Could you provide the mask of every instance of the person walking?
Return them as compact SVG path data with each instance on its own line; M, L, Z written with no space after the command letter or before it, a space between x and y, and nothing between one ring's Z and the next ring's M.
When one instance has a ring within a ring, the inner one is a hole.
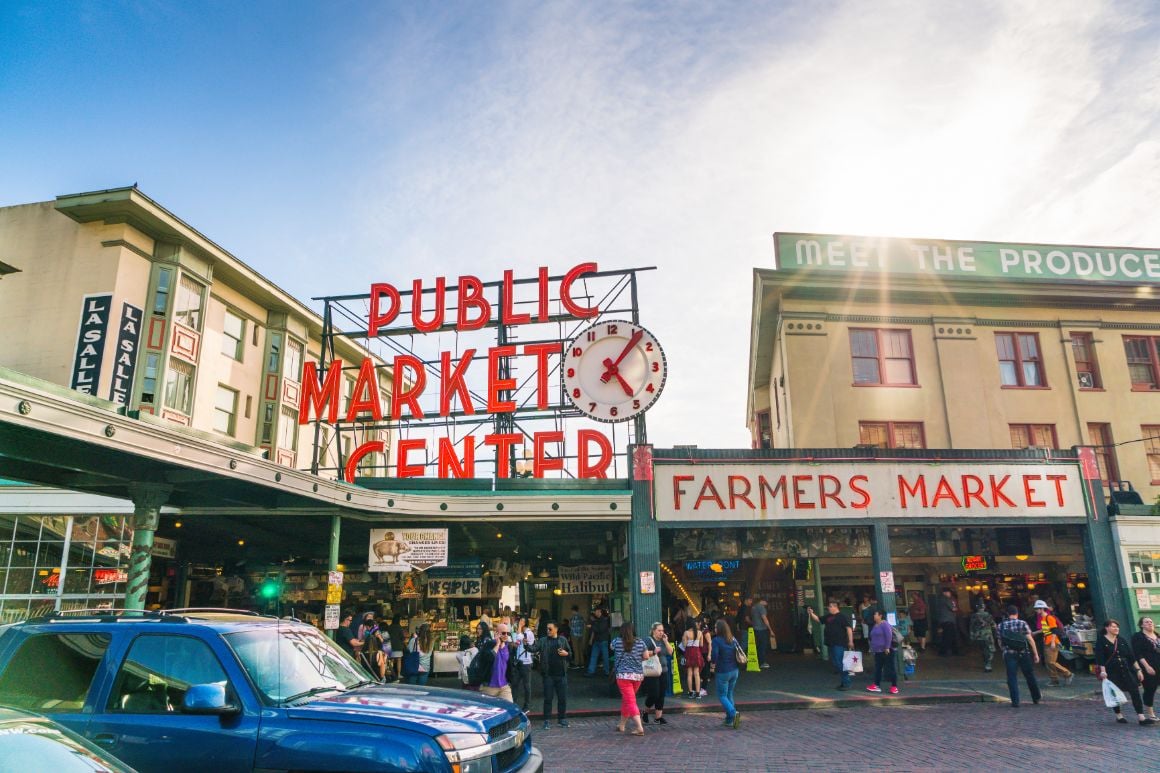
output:
M724 724L736 730L740 727L741 717L734 701L734 691L739 673L737 656L740 646L734 638L727 622L720 618L716 623L710 659L710 669L715 675L717 694L720 702L725 711Z
M1039 663L1039 657L1031 630L1025 621L1019 618L1019 608L1013 605L1006 607L1007 618L998 625L997 631L1004 661L1009 692L1012 707L1018 708L1020 704L1020 695L1018 681L1018 672L1022 670L1034 704L1041 703L1041 692L1033 670L1033 663Z
M1151 618L1143 617L1138 624L1139 630L1133 636L1131 642L1133 652L1144 675L1143 685L1143 705L1147 710L1148 718L1158 720L1154 707L1154 701L1158 686L1160 686L1160 638L1156 631L1154 622Z
M614 670L617 686L621 696L620 721L617 727L618 732L625 732L627 725L632 724L631 735L644 736L644 731L639 708L636 701L636 695L644 679L643 660L653 655L656 651L648 648L645 640L636 637L633 624L627 620L621 625L618 637L612 641L611 647L614 657Z
M944 589L936 601L934 613L934 622L938 629L938 638L939 656L960 655L956 616L956 605L950 589Z
M886 621L884 609L875 609L872 615L872 626L868 635L870 651L874 657L874 679L872 684L867 687L868 692L881 693L881 683L884 675L891 680L890 694L895 695L899 692L897 681L897 671L893 654L893 627Z
M387 632L391 649L390 662L390 670L395 680L402 680L402 660L404 653L405 635L397 614L388 619Z
M807 612L812 620L823 625L823 642L827 648L831 664L836 672L842 675L838 689L844 691L851 687L851 675L844 667L844 655L846 651L854 649L852 621L840 609L838 602L833 600L827 603L827 612L824 618L819 618L812 607L807 607Z
M543 730L549 730L553 699L556 701L558 726L565 728L570 726L566 717L567 707L567 673L571 656L569 637L561 635L556 622L549 622L546 627L546 635L538 640L533 647L540 655L540 670L542 678L544 699L543 706Z
M1099 668L1098 677L1101 681L1108 679L1129 697L1137 714L1140 725L1156 725L1158 720L1145 716L1139 686L1144 680L1144 672L1137 660L1127 639L1119 634L1119 625L1116 620L1110 619L1105 621L1102 627L1102 635L1097 638L1095 649L1095 661ZM1127 723L1127 719L1122 715L1120 706L1116 705L1113 709L1118 723Z
M747 596L742 604L739 608L735 618L734 632L736 638L740 640L743 650L748 651L749 636L752 625L752 608L754 601L752 596Z
M921 592L914 592L912 596L909 611L909 616L913 623L913 630L920 652L925 652L926 643L928 632L928 615L926 603Z
M527 712L531 697L531 677L533 661L535 651L534 646L536 638L529 626L527 617L520 617L518 630L515 635L516 651L516 678L513 683L513 695L523 711Z
M470 678L468 672L468 667L479 651L470 636L465 634L460 636L458 651L456 655L458 666L458 673L463 689L478 690L478 685L474 686L470 684Z
M970 639L978 644L982 653L984 672L991 672L996 647L995 639L996 622L985 606L980 600L971 618L969 631Z
M611 627L609 618L605 616L602 608L598 607L592 610L592 617L589 624L589 634L590 656L586 676L591 677L595 675L597 662L601 664L603 676L610 672L609 663L609 643Z
M1073 673L1058 662L1061 641L1057 632L1062 630L1062 625L1053 612L1047 601L1040 599L1035 602L1034 607L1036 614L1037 629L1042 636L1045 663L1050 677L1050 686L1058 687L1062 678L1064 686L1072 683Z
M568 625L574 669L584 668L584 638L586 627L584 617L580 614L578 605L573 605L571 609L572 613Z
M407 646L408 653L418 653L417 672L405 676L406 684L426 685L433 665L433 639L430 624L424 623L412 637Z
M768 661L768 654L772 637L772 629L767 614L767 609L763 599L755 598L750 614L752 629L755 640L759 667L764 670L770 668Z
M667 720L663 717L666 688L673 681L670 669L671 657L673 650L662 623L658 622L651 626L649 636L646 641L646 647L653 650L658 654L662 669L660 676L645 676L642 685L645 696L645 709L642 715L642 724L648 724L650 720L650 708L654 713L655 722L661 725L668 724Z
M703 652L700 643L700 634L698 621L689 619L681 640L680 648L684 654L684 660L686 671L686 697L696 699L701 698L701 670L704 664Z
M480 685L480 693L512 701L511 683L515 678L516 667L515 646L510 640L510 632L506 624L500 623L496 627L496 638L486 638L479 645L479 658L484 658L483 665L488 668L484 673L488 674L486 681ZM480 623L481 629L485 625Z

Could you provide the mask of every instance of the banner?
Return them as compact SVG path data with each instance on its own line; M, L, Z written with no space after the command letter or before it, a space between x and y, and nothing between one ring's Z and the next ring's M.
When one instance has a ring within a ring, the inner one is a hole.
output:
M109 323L112 295L108 294L87 295L83 298L76 350L70 383L70 388L95 396L103 359L107 329Z
M583 565L570 567L560 566L558 570L560 595L585 594L611 594L613 589L612 576L612 567L608 565Z
M448 558L448 529L371 529L368 562L368 572L409 572L413 570L422 571L435 566L446 566Z
M123 405L128 403L131 395L137 359L137 352L141 336L142 310L126 302L123 306L121 322L119 328L112 379L110 384L109 399Z
M427 577L426 594L428 599L467 598L482 598L482 579L478 571L473 575Z

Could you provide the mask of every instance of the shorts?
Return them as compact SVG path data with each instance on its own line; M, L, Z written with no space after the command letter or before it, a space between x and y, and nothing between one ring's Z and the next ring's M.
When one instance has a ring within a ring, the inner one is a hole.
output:
M914 637L921 639L927 635L928 629L926 620L912 620L912 630Z

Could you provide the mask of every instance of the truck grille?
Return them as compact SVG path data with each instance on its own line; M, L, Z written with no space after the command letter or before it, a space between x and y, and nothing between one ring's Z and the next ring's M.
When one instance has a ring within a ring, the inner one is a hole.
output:
M518 768L518 764L522 763L526 748L522 745L503 752L495 756L495 769L499 771L506 771Z
M518 729L524 721L523 716L516 716L501 724L495 725L489 729L489 740L493 741L504 736L509 732Z

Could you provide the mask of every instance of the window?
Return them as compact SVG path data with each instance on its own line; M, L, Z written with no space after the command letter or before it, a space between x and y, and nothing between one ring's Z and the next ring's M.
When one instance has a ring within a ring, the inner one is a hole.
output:
M300 382L301 378L303 355L303 344L288 338L286 349L285 366L285 376L291 380L296 382Z
M1032 447L1058 449L1054 424L1011 424L1009 428L1012 448L1021 449Z
M237 408L238 404L238 392L227 387L219 385L215 397L215 409L213 427L215 431L231 436L235 434Z
M180 278L177 290L174 316L177 321L194 330L201 331L202 306L204 291L204 287L192 278L183 274Z
M996 343L1000 368L1001 382L1003 386L1016 387L1045 387L1046 383L1037 333L996 333Z
M1146 425L1141 427L1151 480L1152 484L1160 484L1160 425Z
M167 313L171 282L171 269L163 268L158 270L157 286L155 292L153 308L153 314L163 316Z
M143 380L141 402L154 404L156 395L160 355L155 353L148 353L146 357Z
M1153 552L1133 551L1128 554L1133 584L1140 585L1151 585L1160 584L1160 552Z
M298 412L289 408L283 408L279 417L278 430L278 447L283 450L287 450L291 451L296 450L298 437Z
M1087 423L1089 442L1093 445L1101 480L1110 486L1110 482L1119 480L1119 473L1114 450L1110 424L1104 423Z
M757 413L757 420L758 438L757 436L755 447L761 449L767 449L772 448L772 435L771 420L769 411L761 411Z
M1076 366L1078 387L1082 389L1102 389L1102 383L1095 355L1093 338L1091 333L1072 333L1070 337Z
M65 712L78 714L83 707L96 673L111 640L108 634L91 633L87 634L61 634L32 636L24 642L13 656L0 680L0 704L47 713Z
M1158 356L1158 345L1160 338L1154 337L1124 336L1124 343L1126 356L1133 389L1141 389L1154 390L1160 389L1160 356Z
M222 353L227 356L239 362L243 360L245 320L226 309L223 325L222 338Z
M228 682L227 677L217 658L206 643L198 639L186 636L142 635L134 641L122 665L107 705L107 710L142 714L179 712L186 692L193 685Z
M260 444L269 444L273 436L274 411L275 405L268 402L263 404L263 414L262 427L260 439Z
M862 329L850 329L850 338L854 383L860 385L916 385L916 378L910 330Z
M270 345L267 364L267 372L276 374L279 373L279 367L281 360L281 334L277 333L272 333L270 337Z
M884 448L907 448L920 449L925 448L925 441L922 422L859 422L859 429L860 445Z
M165 393L165 406L180 411L189 416L192 411L192 400L194 380L194 366L175 358L171 358L166 378Z

